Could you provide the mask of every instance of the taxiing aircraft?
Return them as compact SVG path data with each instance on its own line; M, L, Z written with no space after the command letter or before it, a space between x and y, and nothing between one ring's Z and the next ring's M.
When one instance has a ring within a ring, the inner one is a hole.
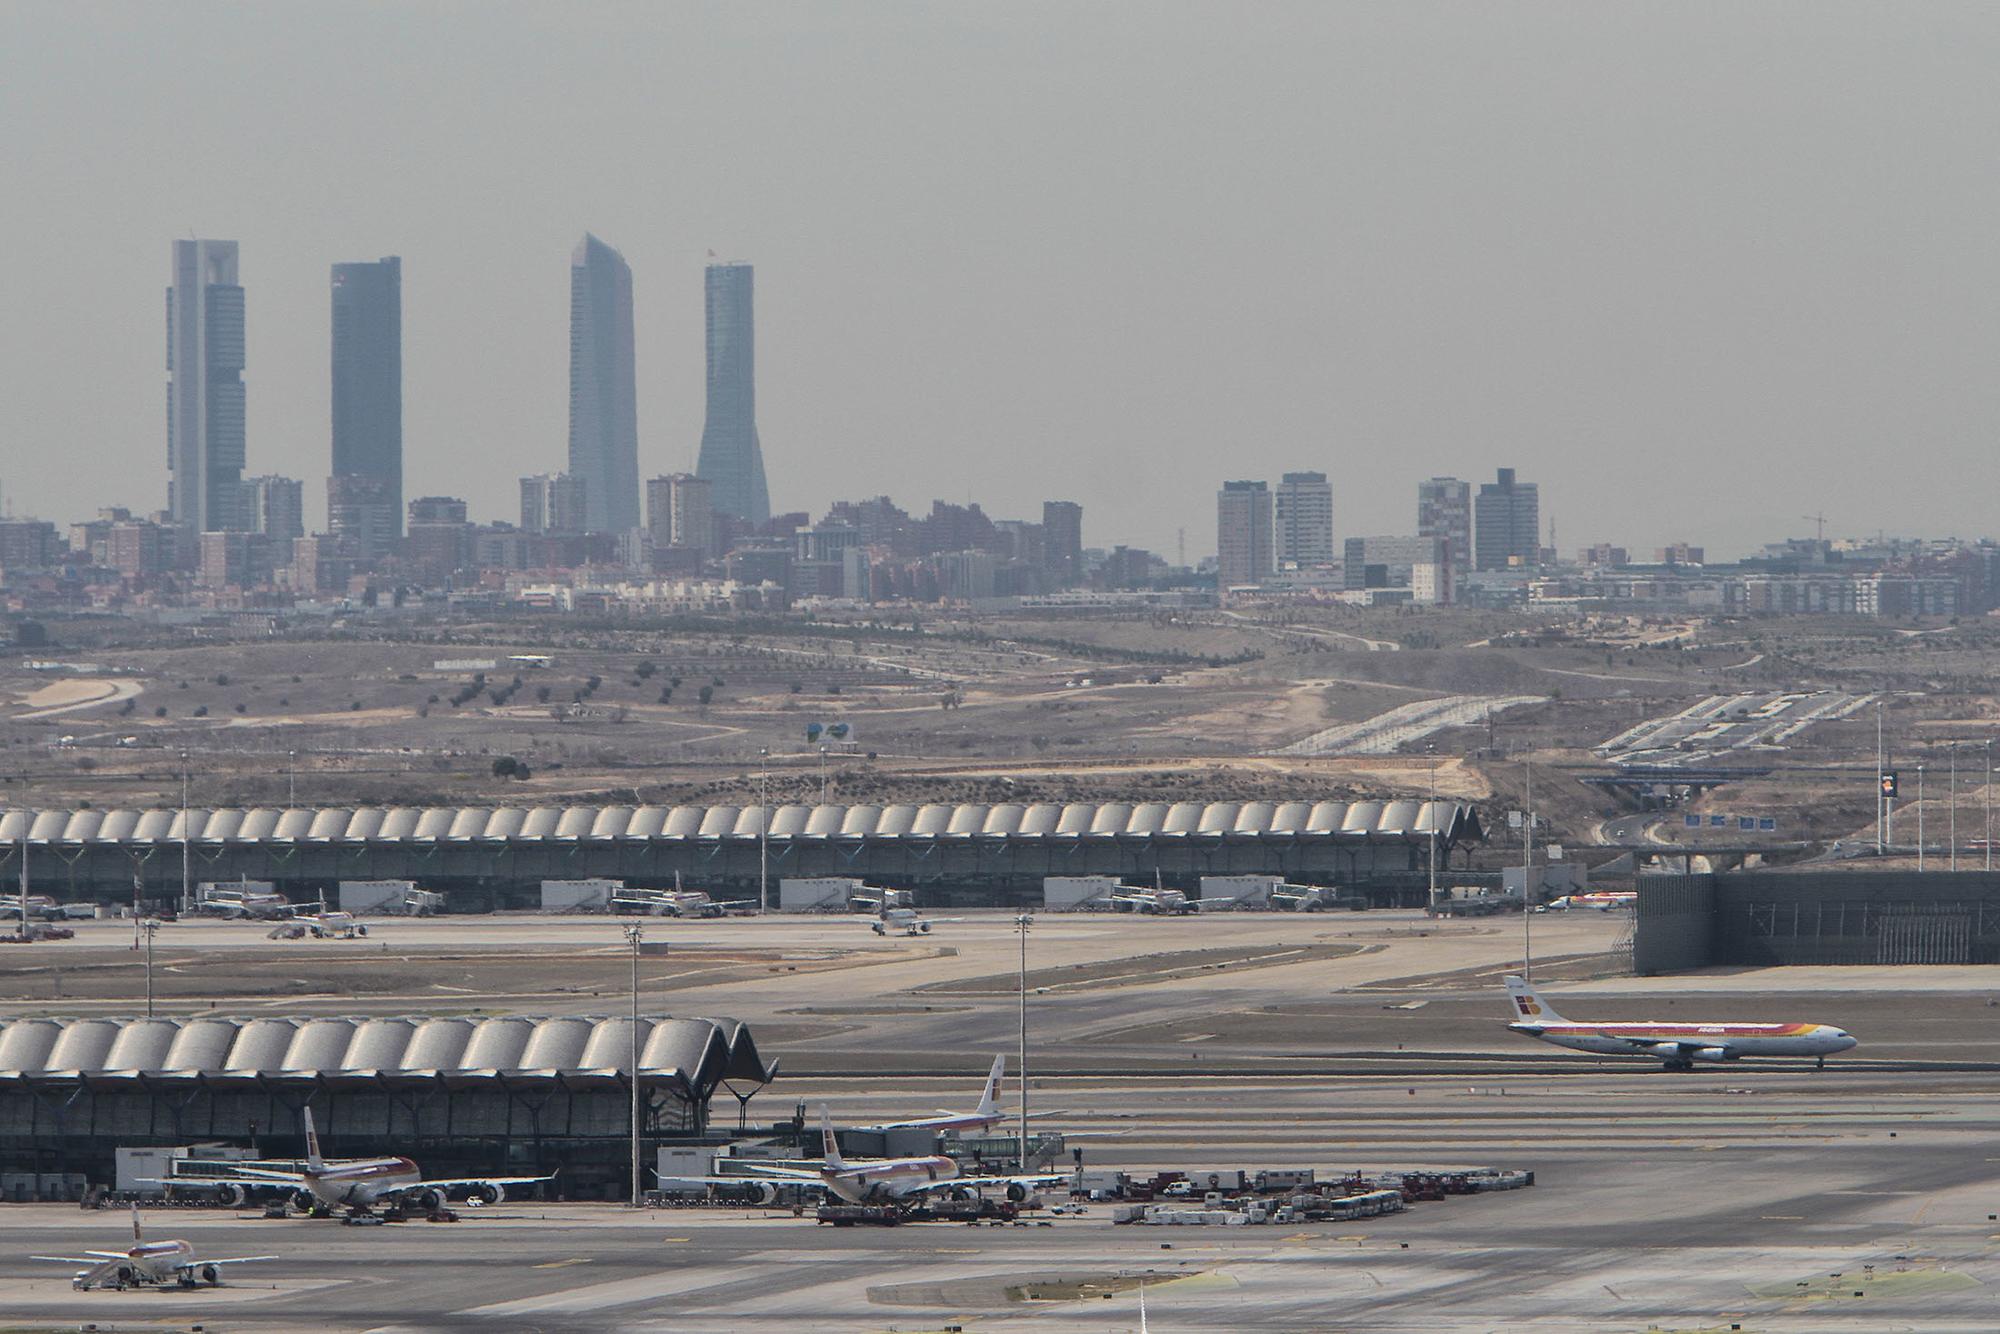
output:
M1579 909L1592 909L1603 911L1632 908L1636 905L1637 893L1632 891L1594 891L1558 897L1541 906L1538 910L1559 911Z
M299 939L308 934L317 939L351 939L368 936L368 929L353 913L342 910L329 910L323 898L314 904L295 907L286 921L269 935L275 939ZM317 911L305 911L305 907L314 907Z
M948 1131L958 1133L987 1130L1005 1120L1005 1114L998 1109L997 1097L1004 1070L1005 1055L996 1056L975 1109L970 1112L941 1111L937 1116L868 1126L857 1128L869 1132L912 1130Z
M1510 975L1505 982L1517 1018L1508 1029L1566 1048L1600 1054L1650 1056L1660 1059L1667 1070L1690 1070L1696 1061L1721 1063L1749 1056L1811 1056L1823 1067L1825 1056L1855 1048L1858 1040L1839 1027L1815 1023L1745 1023L1629 1022L1589 1023L1566 1020L1522 978Z
M1111 901L1114 909L1154 915L1185 915L1199 912L1197 901L1191 900L1185 892L1171 889L1157 888L1114 891Z
M885 907L868 920L874 934L885 936L896 930L912 937L929 933L933 925L956 922L964 920L959 918L924 918L914 908L902 907Z
M302 1173L238 1166L234 1170L238 1177L295 1186L294 1205L306 1212L318 1205L364 1213L376 1206L402 1205L432 1212L443 1207L449 1191L466 1188L480 1203L497 1204L504 1200L506 1187L547 1182L553 1177L482 1177L425 1179L415 1162L405 1156L329 1163L322 1157L312 1113L309 1107L303 1111L307 1145L306 1168Z
M1062 1184L1070 1178L1062 1173L964 1176L954 1159L941 1155L891 1159L845 1159L840 1153L825 1104L821 1107L823 1166L818 1169L772 1168L754 1175L683 1178L679 1180L757 1189L761 1202L769 1203L784 1188L816 1189L846 1202L858 1204L912 1203L932 1194L963 1199L984 1188L1000 1188L1009 1200L1021 1202L1038 1189Z
M120 1289L143 1286L191 1288L200 1285L216 1286L221 1282L221 1266L278 1260L273 1255L197 1259L190 1243L182 1239L145 1243L139 1210L135 1203L131 1212L133 1246L124 1251L87 1251L81 1256L34 1255L31 1260L84 1265L72 1278L72 1288L81 1291L105 1287Z

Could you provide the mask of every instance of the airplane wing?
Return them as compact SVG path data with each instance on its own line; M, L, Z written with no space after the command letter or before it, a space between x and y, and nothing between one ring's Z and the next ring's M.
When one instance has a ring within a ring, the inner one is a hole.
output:
M282 1257L273 1255L232 1257L209 1259L192 1259L175 1267L176 1272L194 1270L207 1267L243 1263L276 1261Z
M670 1184L680 1186L695 1185L750 1187L761 1186L807 1190L826 1190L826 1183L819 1175L811 1173L790 1174L781 1170L774 1170L768 1173L756 1175L706 1176L656 1176L657 1183L663 1190Z
M1725 1037L1712 1040L1702 1040L1675 1038L1655 1038L1619 1037L1615 1040L1623 1041L1637 1052L1658 1053L1670 1048L1685 1053L1711 1049L1728 1051L1732 1049L1732 1045Z
M963 1187L1016 1187L1029 1191L1063 1185L1071 1180L1071 1174L1031 1174L1027 1175L961 1176L927 1183L911 1188L909 1194L923 1194Z
M433 1187L443 1189L489 1185L507 1186L544 1183L553 1180L555 1173L543 1176L522 1177L479 1176L475 1177L436 1179L426 1179L412 1184L404 1189L413 1190Z
M236 1166L232 1164L230 1169L234 1175L227 1177L207 1177L143 1178L135 1179L137 1185L194 1188L211 1187L234 1181L255 1184L273 1182L303 1185L305 1180L303 1174L267 1169Z
M82 1265L96 1265L109 1260L124 1260L129 1257L123 1253L103 1252L91 1252L83 1256L30 1255L29 1259L35 1261L55 1262Z

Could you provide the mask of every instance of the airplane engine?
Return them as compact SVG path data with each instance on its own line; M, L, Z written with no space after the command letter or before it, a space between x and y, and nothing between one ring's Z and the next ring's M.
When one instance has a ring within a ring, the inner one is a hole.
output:
M410 1197L418 1208L428 1213L433 1213L443 1209L446 1203L445 1193L440 1189L433 1187L415 1193Z
M218 1187L217 1195L221 1204L228 1208L239 1208L247 1201L247 1190L241 1184L225 1183Z
M318 1201L310 1190L301 1189L294 1192L291 1198L291 1206L300 1213L311 1213L318 1206Z
M931 924L928 922L918 922L917 929L920 934L929 934L931 930Z
M778 1188L775 1184L768 1182L756 1182L752 1188L753 1198L758 1205L771 1205L776 1202L778 1194Z
M954 1187L948 1193L948 1199L957 1202L969 1202L975 1198L976 1192L968 1187Z
M120 1289L134 1285L137 1281L137 1271L130 1265L120 1265L113 1272L112 1277L114 1285Z
M1693 1050L1686 1054L1692 1059L1710 1062L1723 1062L1738 1059L1739 1053L1732 1048L1711 1046Z
M474 1187L470 1199L484 1205L492 1206L502 1203L505 1198L505 1190L500 1184L490 1183Z
M879 936L887 934L884 926L881 922L872 923L872 931Z
M1029 1198L1030 1189L1024 1182L1009 1182L1005 1189L1005 1194L1008 1201L1015 1203L1025 1202Z
M219 1266L212 1264L198 1266L197 1275L200 1281L211 1286L219 1285L221 1281L221 1272Z

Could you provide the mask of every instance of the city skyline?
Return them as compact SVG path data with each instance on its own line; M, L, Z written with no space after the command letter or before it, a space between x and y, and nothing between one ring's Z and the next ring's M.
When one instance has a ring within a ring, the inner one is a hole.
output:
M562 466L567 370L551 343L568 299L558 261L585 225L618 240L640 277L640 476L693 469L703 417L700 263L707 249L752 258L763 274L761 428L786 453L776 506L891 486L913 495L983 495L997 512L1031 514L1049 478L1092 511L1094 542L1206 546L1208 484L1132 494L1148 468L1215 477L1314 468L1337 480L1343 514L1403 512L1415 476L1486 477L1499 457L1542 481L1567 545L1610 539L1646 550L1677 539L1740 555L1768 537L1771 514L1827 513L1834 531L1981 533L1981 487L1934 488L1931 475L1983 471L1991 416L1977 387L2000 350L1985 299L1997 183L1979 166L1998 128L1982 56L2000 48L2000 13L1955 12L1949 40L1888 14L1835 6L1814 14L1537 8L1464 14L1444 32L1409 9L1274 6L1249 15L1160 14L1142 60L1115 14L998 7L888 13L559 16L508 10L479 25L477 61L444 15L305 3L290 16L191 5L127 15L112 33L32 2L8 9L0 98L38 131L13 145L9 236L37 257L2 274L1 482L16 514L85 515L101 503L162 507L159 256L163 237L229 236L245 247L249 471L307 478L310 527L321 528L327 409L326 266L353 255L404 256L406 494L460 489L481 513L507 513L515 478ZM1052 62L1050 96L1022 109L1001 75L1031 51ZM1647 461L1649 505L1634 513L1606 456ZM1868 96L1811 75L1824 65L1869 70ZM1864 482L1855 461L1886 456L1906 465ZM967 145L1009 145L1000 175ZM1382 453L1408 469L1376 480Z
M625 533L639 526L638 461L633 274L621 253L588 232L572 254L569 353L570 374L568 472L582 482L586 527L595 532Z
M705 415L695 475L710 483L715 511L755 526L769 520L771 511L764 460L755 417L754 269L747 264L711 262L705 269Z
M331 270L331 460L327 476L370 478L380 490L382 513L367 520L368 526L392 542L403 532L402 323L400 258L389 256L376 261L333 263Z

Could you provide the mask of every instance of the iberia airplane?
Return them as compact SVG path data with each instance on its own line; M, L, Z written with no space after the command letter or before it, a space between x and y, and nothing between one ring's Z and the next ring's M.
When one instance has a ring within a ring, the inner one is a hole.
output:
M1508 1028L1558 1046L1600 1054L1652 1056L1662 1060L1667 1070L1689 1070L1695 1061L1726 1062L1745 1056L1812 1056L1823 1068L1825 1056L1854 1048L1858 1040L1839 1027L1814 1023L1581 1022L1566 1020L1522 978L1510 975L1505 981L1517 1019Z

